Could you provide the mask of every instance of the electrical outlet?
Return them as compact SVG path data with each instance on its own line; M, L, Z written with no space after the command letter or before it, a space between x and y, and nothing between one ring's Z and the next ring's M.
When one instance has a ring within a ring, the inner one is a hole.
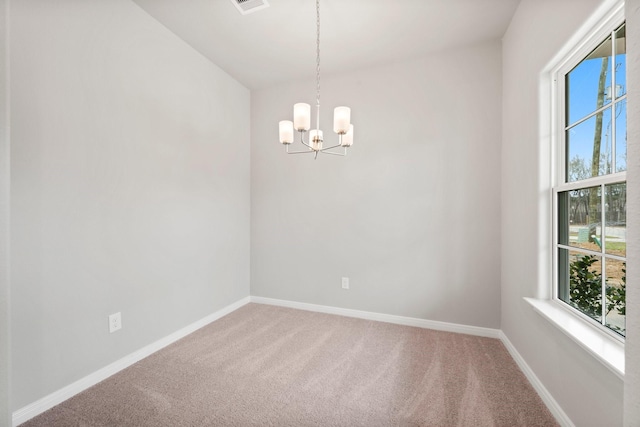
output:
M349 278L347 277L342 277L342 289L349 289Z
M122 327L121 313L117 312L108 316L109 320L109 332L112 333L116 331L121 329Z

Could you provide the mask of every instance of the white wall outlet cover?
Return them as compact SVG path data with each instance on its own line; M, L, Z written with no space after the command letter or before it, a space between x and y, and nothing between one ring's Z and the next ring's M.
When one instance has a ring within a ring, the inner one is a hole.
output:
M112 333L122 328L121 314L122 313L118 312L108 316L109 318L109 332Z
M349 289L349 278L347 277L342 277L342 288L345 289Z

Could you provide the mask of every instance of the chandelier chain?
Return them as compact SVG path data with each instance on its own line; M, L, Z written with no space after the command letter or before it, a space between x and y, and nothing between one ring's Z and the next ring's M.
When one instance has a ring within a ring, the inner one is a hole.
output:
M316 76L317 80L317 91L316 98L317 106L321 105L320 104L320 19L319 4L319 0L316 0L316 14L317 18L316 22L317 28L317 32L316 47L317 45L316 54L316 60L317 66L316 70L317 74Z

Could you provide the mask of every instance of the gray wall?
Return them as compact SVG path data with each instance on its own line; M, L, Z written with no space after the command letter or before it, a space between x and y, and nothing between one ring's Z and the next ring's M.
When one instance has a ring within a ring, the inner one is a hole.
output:
M9 227L9 128L8 60L8 9L9 5L7 0L0 0L0 149L0 426L10 425L11 416L10 397L10 327L9 314L10 310L9 287L9 241L8 237Z
M567 414L577 426L622 426L623 381L539 315L524 301L523 297L548 297L551 278L549 260L550 213L549 130L550 81L545 69L578 29L602 2L598 0L522 0L503 40L503 96L502 184L502 330Z
M629 79L628 86L629 99L628 108L628 196L628 210L633 213L629 217L628 227L629 231L628 256L633 262L628 263L627 276L629 285L627 289L627 304L630 308L627 312L627 335L625 347L626 363L625 372L624 421L626 427L637 427L640 422L640 268L640 116L640 0L626 0L627 34L627 63Z
M337 137L332 131L333 108L340 105L351 106L356 140L347 157L323 156L314 161L312 155L286 155L278 140L278 120L291 119L294 102L315 103L315 81L303 81L252 92L251 165L251 295L493 328L500 328L500 202L501 56L499 40L494 42L437 54L425 58L337 75L323 75L321 128L325 133L325 144L336 143ZM351 290L341 290L341 276L350 277Z
M58 2L36 0L13 2L11 14L11 117L12 137L11 172L11 280L12 292L13 410L22 407L229 304L249 295L249 91L201 56L129 0L93 0ZM107 315L121 311L124 329L114 334L108 334Z

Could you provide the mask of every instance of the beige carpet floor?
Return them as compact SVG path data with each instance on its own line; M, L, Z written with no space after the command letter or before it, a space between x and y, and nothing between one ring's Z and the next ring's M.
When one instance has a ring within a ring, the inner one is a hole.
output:
M557 426L554 419L499 340L256 304L248 304L31 420L22 426L284 426L510 426Z

